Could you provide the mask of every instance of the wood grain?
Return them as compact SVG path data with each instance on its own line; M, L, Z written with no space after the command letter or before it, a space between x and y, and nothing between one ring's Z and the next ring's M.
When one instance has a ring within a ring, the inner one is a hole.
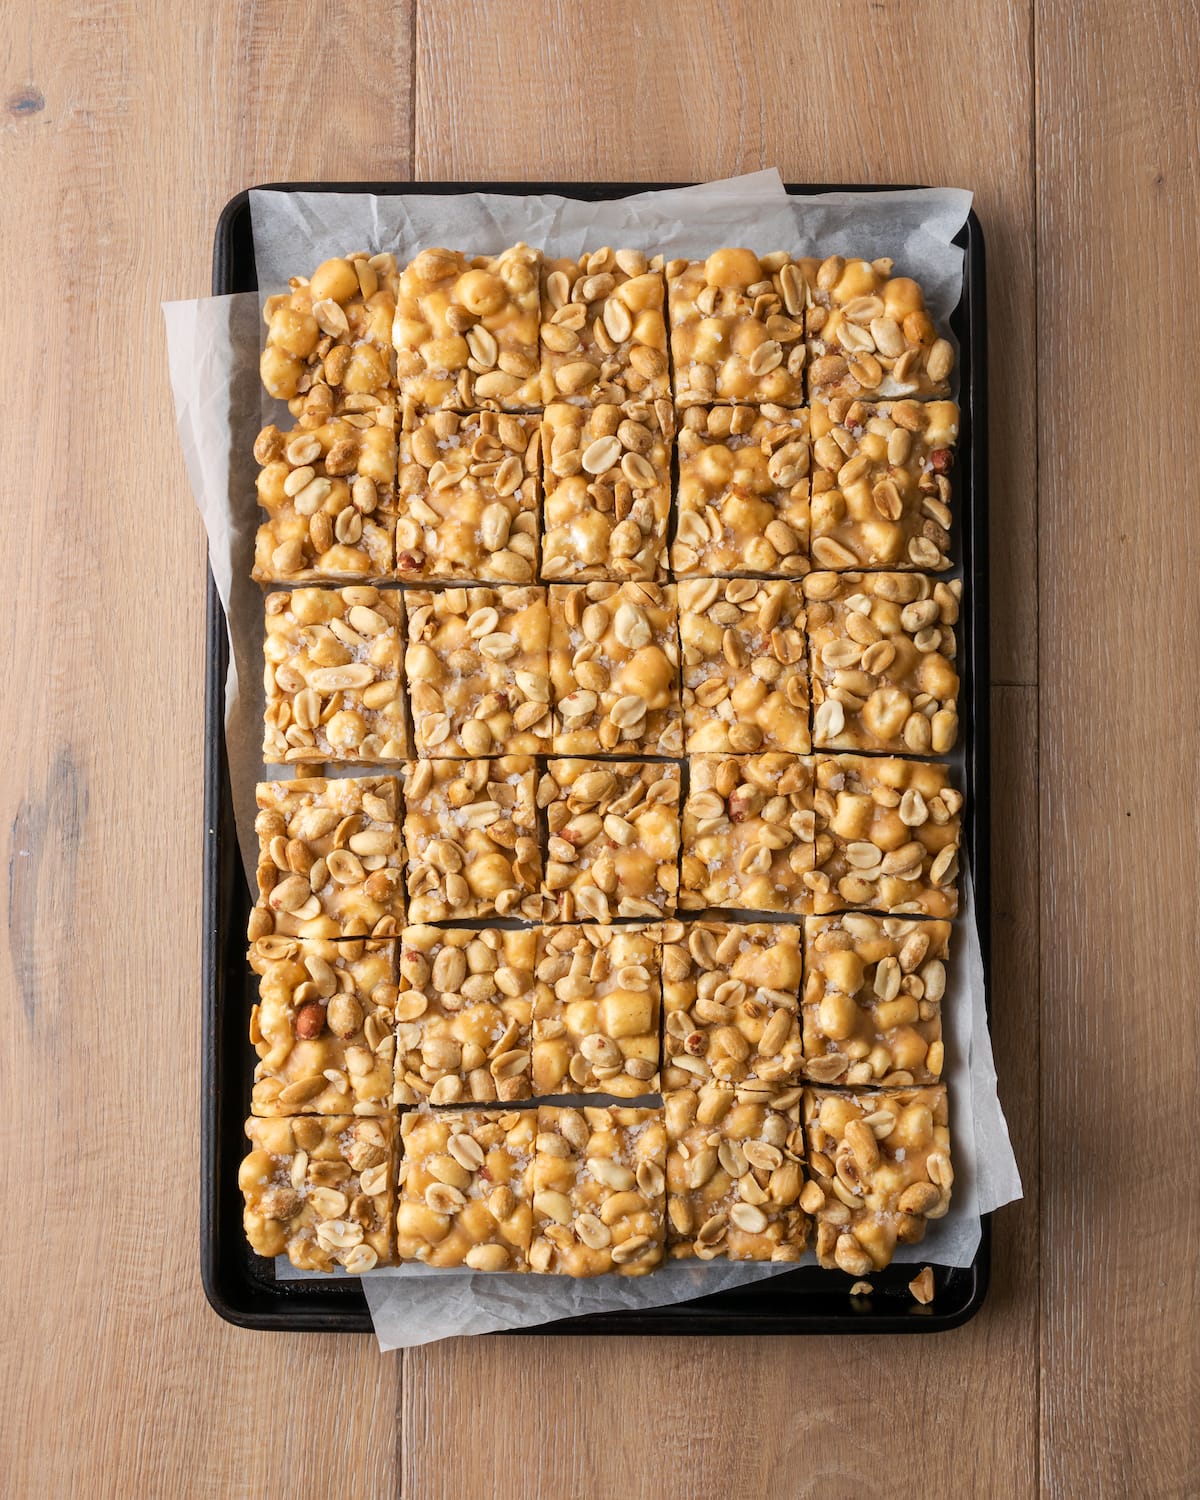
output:
M0 1432L0 1491L7 1495L272 1495L289 1469L321 1493L389 1493L398 1363L380 1360L370 1341L253 1335L222 1324L203 1302L197 1268L198 1047L204 545L174 436L159 301L209 291L211 230L223 201L255 180L409 169L408 6L379 3L249 7L95 2L67 18L26 2L7 7L0 164L8 204L0 230L12 298L5 315L6 345L22 388L20 418L5 423L6 514L28 516L5 547L6 600L0 625L9 749L0 802L8 876L6 953L3 960L4 1086L3 1163L15 1231L0 1237L0 1350L9 1412ZM380 30L399 88L362 88L362 58L373 55ZM328 1374L353 1398L331 1437ZM315 95L311 57L324 55Z
M1183 1497L1200 1493L1197 1387L1196 1249L1200 1212L1193 1172L1147 1149L1152 1137L1170 1141L1195 1113L1198 1067L1194 969L1200 938L1194 863L1199 827L1195 800L1200 614L1196 607L1195 494L1187 480L1200 461L1195 378L1181 372L1178 354L1200 342L1200 308L1191 290L1200 199L1195 172L1200 125L1195 84L1200 14L1195 3L1098 7L1083 28L1071 6L1054 0L1038 12L1039 390L1042 554L1051 563L1042 593L1042 862L1045 1055L1062 1060L1042 1098L1043 1180L1041 1356L1044 1371L1042 1467L1049 1492ZM1123 382L1140 412L1159 416L1130 440L1107 419L1088 388L1114 330L1122 352ZM1135 495L1136 521L1122 500Z

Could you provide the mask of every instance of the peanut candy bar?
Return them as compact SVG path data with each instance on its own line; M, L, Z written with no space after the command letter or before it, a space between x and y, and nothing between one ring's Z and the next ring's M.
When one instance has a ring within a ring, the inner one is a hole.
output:
M810 881L814 902L808 909L819 914L862 907L897 914L954 917L958 907L957 878L962 794L950 784L948 769L944 765L910 760L842 755L816 758L815 821L815 870Z
M296 1269L329 1273L339 1266L353 1275L394 1263L393 1217L396 1162L396 1120L391 1117L318 1116L306 1115L289 1118L250 1118L244 1128L252 1148L239 1167L239 1185L244 1197L244 1229L252 1250L265 1257L287 1254Z
M899 401L876 406L844 397L814 404L810 412L814 459L810 507L810 550L814 565L841 570L867 567L908 568L941 571L950 566L951 486L949 477L958 428L958 407L952 402Z
M652 403L603 404L586 409L558 401L547 407L543 421L542 440L545 491L541 574L546 580L665 579L666 542L670 504L670 448L675 416L667 398Z
M268 595L265 604L264 685L266 700L263 757L268 764L351 762L375 764L402 760L409 750L400 677L402 600L398 592L383 593L371 586L361 585L339 589L302 588Z
M799 584L784 581L768 582L741 579L688 579L677 584L682 665L684 730L687 752L740 752L780 750L806 754L811 748L808 720L808 689L805 665L805 613Z
M407 1113L401 1119L404 1156L400 1163L397 1257L400 1262L417 1261L433 1267L464 1267L480 1271L526 1271L532 1220L530 1182L536 1111L466 1110L455 1113Z
M541 857L536 834L534 761L530 756L511 756L490 760L420 760L405 766L405 840L408 853L407 881L410 917L414 923L491 915L541 917Z
M943 397L949 394L949 377L954 361L953 347L946 339L937 337L919 284L910 278L892 276L893 262L887 257L868 262L834 255L820 262L813 258L802 262L810 289L810 303L806 318L809 348L809 390L814 397L848 396L852 398Z
M959 618L962 580L938 580L916 573L847 573L819 572L804 579L812 687L814 703L813 738L818 748L878 751L917 755L946 754L956 742L958 729L955 625Z
M392 364L390 343L397 284L396 261L389 252L372 256L361 252L324 261L309 279L292 277L287 292L268 297L263 308L268 331L259 367L263 384L271 397L288 402L293 414L307 422L324 423L334 412L361 410L390 389Z
M682 412L679 438L678 523L670 563L675 576L747 574L794 577L808 571L810 441L808 412L770 405L757 409L749 407L689 407Z
M664 1112L667 1134L667 1243L671 1257L707 1260L798 1262L807 1244L809 1221L798 1205L802 1189L803 1131L800 1121L799 1089L775 1104L743 1100L729 1089L701 1095L688 1088L666 1095Z
M396 1094L400 1104L415 1104L426 1098L432 1105L511 1102L530 1096L531 1030L536 949L535 931L447 929L416 925L403 931L400 948L400 988L396 1007L397 1027Z
M812 910L809 884L813 871L813 768L809 760L778 751L755 756L699 755L691 759L691 785L683 817L683 854L679 906L683 909L722 908L803 913Z
M553 921L569 923L581 919L606 923L617 917L657 917L674 912L678 882L680 766L660 763L608 762L568 759L549 761L538 786L538 805L546 811L548 838L544 888Z
M482 409L527 410L540 408L539 297L540 252L520 243L496 257L467 257L458 251L425 249L401 272L393 328L399 393L425 409L449 408L465 412Z
M482 758L503 753L531 753L549 747L553 722L548 669L549 616L544 587L452 588L437 592L406 590L409 642L405 662L418 756Z
M269 514L256 536L253 578L260 582L297 582L388 578L392 570L396 465L396 444L393 409L383 404L369 414L340 417L316 426L283 432L273 424L261 429L253 451L261 467L257 482L258 504Z
M542 283L542 376L545 402L564 399L586 405L670 396L661 255L649 260L641 251L601 249L575 260L557 259L545 262Z
M681 407L727 402L760 406L769 403L794 406L803 405L803 374L806 352L803 321L807 295L802 267L784 251L758 257L748 249L726 249L714 251L705 261L672 260L666 267L676 403Z
M594 583L585 585L557 585L550 587L550 672L557 722L552 745L556 754L640 753L674 755L682 751L682 732L675 585Z
M943 1067L941 1003L945 988L950 922L888 918L849 912L835 916L805 918L805 979L802 1011L806 1073L814 1082L893 1087L937 1082Z
M315 777L258 784L255 829L259 839L258 899L249 919L249 941L273 934L323 939L396 936L403 919L403 850L398 812L399 788L395 777L329 779Z
M661 1110L621 1106L579 1109L541 1105L537 1112L537 1135L533 1174L534 1225L528 1263L533 1271L585 1278L610 1272L638 1277L653 1270L663 1259L666 1137Z
M250 948L250 966L259 977L259 1001L251 1011L250 1039L259 1056L252 1093L252 1113L262 1116L282 1116L309 1113L325 1115L381 1115L390 1111L394 1077L396 984L394 940L343 943L272 936L258 939Z
M463 414L445 410L424 414L408 401L402 412L397 488L396 569L400 580L492 580L519 584L532 580L536 571L540 436L539 418L490 412Z
M664 1024L663 1089L706 1090L715 1085L727 1089L735 1085L752 1094L757 1083L767 1097L800 1077L802 1065L799 1001L802 970L799 927L793 924L706 922L666 922L662 929L662 977Z
M856 1093L806 1088L804 1098L809 1177L800 1199L801 1207L817 1220L816 1252L821 1266L861 1276L888 1266L898 1243L915 1244L924 1238L927 1220L943 1217L948 1210L953 1179L945 1086L881 1093Z
M540 929L538 936L537 982L533 1016L533 1087L538 1097L596 1092L629 1099L654 1092L658 1089L660 985L658 927L565 926Z

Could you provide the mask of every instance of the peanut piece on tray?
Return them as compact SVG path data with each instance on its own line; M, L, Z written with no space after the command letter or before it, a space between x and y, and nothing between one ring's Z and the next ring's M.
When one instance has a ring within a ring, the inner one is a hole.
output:
M409 749L401 682L401 626L403 603L400 594L362 585L338 589L305 588L270 594L265 601L264 686L266 700L263 757L267 764L349 762L376 764L403 760Z
M779 750L807 754L811 748L808 720L808 690L805 666L805 611L798 583L735 579L688 579L677 584L682 665L684 729L687 753Z
M585 405L670 396L661 255L649 259L642 251L602 248L576 259L547 260L543 267L541 328L543 400L566 400Z
M801 1207L817 1221L816 1251L821 1266L861 1277L890 1264L897 1244L918 1244L924 1237L927 1220L943 1217L949 1208L953 1178L945 1085L881 1093L857 1093L811 1088L804 1091L804 1118L807 1138L809 1179L800 1198Z
M553 725L548 667L549 617L545 589L539 585L405 591L409 643L404 660L419 757L476 758L548 749Z
M383 404L366 413L346 415L309 428L300 427L284 432L273 424L261 429L253 453L261 466L257 481L257 500L268 516L257 532L253 576L259 582L298 582L383 579L392 572L396 469L397 459L393 407Z
M379 1115L391 1111L395 1049L394 1016L397 993L393 939L351 944L272 936L260 938L250 947L250 964L259 979L259 1001L251 1011L250 1039L258 1054L251 1110L256 1115Z
M425 409L521 411L540 408L539 296L540 252L520 243L495 257L468 257L460 252L437 248L424 250L401 272L393 330L399 393Z
M239 1185L245 1201L244 1229L252 1249L264 1258L287 1254L296 1269L329 1273L339 1267L356 1275L394 1262L393 1222L395 1193L397 1121L392 1117L365 1119L352 1116L302 1116L287 1118L250 1118L244 1126L252 1148L239 1167Z
M260 363L261 380L271 397L286 401L303 425L320 425L336 412L363 411L390 390L392 369L391 334L397 285L396 261L390 253L368 256L364 251L324 261L309 278L292 277L289 292L267 297L263 311L268 331Z
M657 917L674 912L678 880L680 769L677 764L567 760L550 760L538 786L538 805L546 811L548 838L544 886L551 920L570 923L579 919L607 923L615 917Z
M698 1093L688 1089L666 1095L668 1247L671 1258L798 1262L807 1243L809 1222L799 1205L802 1188L803 1130L800 1122L799 1089L773 1103L747 1102L730 1091Z
M678 525L671 552L671 565L675 576L749 574L785 577L799 576L808 571L810 442L808 411L770 405L762 407L688 407L682 412L679 438Z
M753 756L698 755L691 759L691 784L683 818L683 850L679 907L688 911L708 907L801 913L812 910L813 844L813 762L779 751Z
M666 543L670 505L670 447L675 418L669 400L663 398L653 403L603 404L587 409L560 402L547 406L542 429L545 498L541 574L545 580L663 580L666 575Z
M806 918L803 1017L805 1072L814 1082L895 1087L936 1082L943 1068L941 1003L945 988L951 923L850 913Z
M258 784L255 827L260 845L257 872L258 900L249 918L248 936L251 941L273 934L324 939L396 936L403 919L403 852L399 812L399 787L396 778L307 778Z
M843 756L817 756L814 802L816 843L812 911L819 913L861 908L899 914L945 918L955 916L958 903L957 882L962 794L951 785L945 765L895 758Z
M760 1092L767 1100L800 1078L802 1062L799 999L802 969L799 927L793 924L700 922L667 922L662 925L662 977L664 1024L663 1089L669 1090L737 1087L748 1097Z
M630 1099L658 1090L660 988L658 927L562 926L539 930L533 1029L533 1086L536 1096L600 1093Z
M557 721L552 748L558 754L636 753L678 755L683 746L675 585L595 583L585 585L555 585L550 588L550 671Z
M642 1276L660 1264L663 1256L666 1141L662 1110L621 1106L579 1109L541 1105L537 1112L537 1135L533 1174L534 1225L528 1263L533 1271L587 1278L609 1272L629 1276Z
M443 410L425 414L407 401L402 412L396 506L396 572L401 581L480 580L523 584L535 578L537 556L540 432L539 417L487 412L464 414Z
M526 1271L532 1220L530 1182L536 1111L466 1110L459 1112L410 1112L400 1118L404 1152L398 1171L397 1257L401 1262L418 1261L433 1267L464 1267L479 1271Z
M893 263L888 257L870 261L833 255L822 261L807 258L803 264L810 288L810 304L806 319L809 348L809 392L815 397L847 396L852 398L943 397L949 394L949 377L954 361L953 345L937 336L917 281L892 275Z
M536 831L534 759L528 756L509 756L491 760L425 760L407 763L404 775L405 841L408 852L407 880L410 918L415 922L490 916L524 916L536 920L541 916L541 858Z
M748 249L728 248L715 251L703 261L672 260L666 267L676 403L681 407L719 403L803 405L804 321L807 292L802 267L782 250L760 257Z
M532 930L454 929L417 926L405 929L400 944L400 984L396 1012L397 1022L396 1095L402 1105L426 1100L435 1105L518 1101L530 1095L531 1030L537 934Z
M829 402L814 401L810 414L813 445L813 468L810 507L810 548L813 565L831 569L908 568L941 571L950 566L951 472L960 414L954 402L895 401L877 406L840 396Z
M804 579L810 665L814 706L813 735L817 748L943 755L954 747L958 730L957 698L960 683L954 665L962 580L937 580L918 573L847 573L819 572Z

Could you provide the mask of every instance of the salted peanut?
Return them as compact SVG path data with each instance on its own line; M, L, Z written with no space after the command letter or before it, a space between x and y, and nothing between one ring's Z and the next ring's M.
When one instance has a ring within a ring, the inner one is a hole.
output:
M672 260L666 267L676 403L681 407L719 403L803 405L803 375L805 359L804 320L807 292L802 267L784 251L761 256L741 247L715 250L705 261Z
M399 813L399 784L394 776L370 778L306 778L257 784L255 830L259 838L258 898L247 925L250 942L273 934L321 939L393 937L403 921L403 851Z
M397 486L396 571L401 581L439 581L474 580L527 583L536 572L540 437L539 418L487 411L465 415L446 410L423 414L411 401L404 404L401 419Z
M951 927L949 922L883 917L848 911L840 915L805 918L805 976L802 1011L806 1076L817 1083L896 1087L937 1082L943 1070L941 1014Z
M424 760L408 763L404 770L405 840L408 853L407 880L410 918L414 923L497 915L540 919L542 862L536 834L535 771L532 756L507 756L492 760Z
M541 574L545 580L662 580L666 575L666 542L670 503L670 446L674 428L674 410L666 397L654 402L607 403L586 409L558 401L546 408L542 430L544 513Z
M555 585L550 588L550 672L556 719L552 748L559 754L637 753L679 755L683 743L675 585L594 583L583 585Z
M957 439L959 412L954 402L900 401L873 406L844 396L828 402L814 402L810 412L813 443L813 467L810 509L810 548L813 565L829 569L906 568L940 571L949 567L953 450Z
M892 259L860 260L833 255L822 261L813 258L802 262L811 292L806 322L809 356L808 388L813 397L845 396L854 398L943 397L949 394L949 377L954 361L953 345L938 336L927 311L921 286L911 278L894 276Z
M305 422L324 423L332 413L364 411L389 392L392 378L391 334L398 278L395 257L389 253L355 252L323 262L310 278L292 277L287 292L267 297L263 310L268 332L259 367L263 383L271 397L288 402L293 414Z
M395 1262L394 1224L397 1128L395 1117L357 1118L351 1115L304 1116L248 1119L244 1127L252 1148L240 1164L238 1180L244 1199L244 1232L253 1251L269 1259L284 1253L299 1270L329 1272L340 1266L353 1275Z
M800 1121L799 1088L773 1103L744 1101L728 1090L714 1103L690 1089L666 1094L664 1112L667 1134L667 1247L672 1259L798 1262L808 1242L809 1220L798 1204L802 1193L803 1131Z
M392 571L397 456L394 409L383 403L367 412L346 414L315 425L282 431L273 424L261 429L253 449L260 468L257 483L258 504L269 514L256 536L253 576L258 582L295 582L379 579L388 577Z
M664 305L663 259L633 250L616 250L606 247L575 260L566 258L547 260L543 265L541 322L542 388L544 403L563 400L587 406L641 399L670 398Z
M657 1091L659 1066L660 954L657 926L618 927L570 925L539 930L533 1025L533 1089L538 1097L595 1093L630 1099Z
M479 1110L433 1113L424 1111L402 1115L403 1158L398 1168L397 1259L401 1262L417 1261L432 1267L462 1267L479 1271L526 1271L531 1234L531 1177L537 1111Z
M808 570L810 440L808 411L769 405L757 409L748 407L688 407L682 412L679 436L678 525L671 551L671 566L675 576L748 574L783 577L800 576Z
M939 580L917 573L812 573L803 581L807 607L808 648L814 707L813 740L817 748L877 751L919 755L943 755L954 746L958 734L956 636L962 591L962 580Z
M585 1278L606 1273L640 1277L658 1267L663 1257L666 1141L662 1110L623 1106L577 1109L541 1105L537 1112L537 1133L533 1172L533 1237L528 1258L531 1271Z
M400 982L396 1013L396 1097L400 1104L414 1104L426 1100L435 1105L513 1101L529 1097L536 934L533 930L457 929L411 926L403 932L400 947Z
M268 595L265 603L264 688L266 701L263 758L269 764L344 762L376 764L401 761L409 751L401 681L401 629L403 602L400 594L362 585L338 589L303 588Z
M815 820L815 866L806 881L813 895L809 910L819 914L861 908L889 913L947 918L955 915L958 907L957 875L962 794L952 786L946 765L890 757L816 756L814 806Z
M701 922L662 924L662 978L664 1025L663 1089L669 1090L740 1086L753 1095L758 1087L766 1098L800 1078L802 1062L799 1001L802 968L799 927L793 924Z
M677 764L550 759L538 787L538 806L545 810L548 832L544 886L548 920L567 923L583 920L608 924L615 917L657 917L674 912L678 882L680 770Z
M890 1264L897 1244L916 1244L924 1238L927 1220L942 1218L949 1208L952 1183L946 1088L942 1085L889 1092L859 1092L806 1088L803 1109L808 1149L808 1177L799 1203L817 1222L816 1252L821 1266L861 1277Z
M425 409L522 411L540 408L539 294L540 252L520 243L497 256L468 257L460 252L437 248L424 250L401 272L392 332L396 355L396 374L400 394Z
M254 1115L338 1114L379 1115L391 1111L395 1049L394 1016L397 995L395 941L388 939L351 944L273 936L260 938L250 946L250 965L259 978L259 1001L251 1011L250 1039L258 1054L251 1108Z
M683 816L683 849L679 903L681 909L723 908L801 913L812 910L810 886L813 864L813 771L811 761L784 752L769 752L754 756L697 755L691 759L690 790Z
M808 715L804 602L798 582L713 579L688 579L677 584L682 668L684 732L687 753L774 750L808 753L811 748Z
M407 589L408 637L405 665L418 756L445 758L477 758L548 749L553 725L548 668L549 618L545 590L541 585L504 587L452 588L436 592Z

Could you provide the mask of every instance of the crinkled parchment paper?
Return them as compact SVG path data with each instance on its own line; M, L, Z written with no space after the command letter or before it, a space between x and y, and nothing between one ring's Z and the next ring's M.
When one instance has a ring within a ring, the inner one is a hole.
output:
M262 591L250 579L256 525L254 439L262 423L279 414L258 383L262 297L285 287L289 276L351 249L392 250L402 262L428 245L448 245L491 254L520 239L558 255L577 255L605 244L698 257L725 243L804 254L891 255L901 270L922 280L933 318L944 326L961 295L962 251L950 242L969 212L970 193L949 189L789 198L776 171L702 185L591 204L546 194L519 199L497 194L387 196L253 192L251 202L259 292L164 305L178 428L193 494L207 529L212 570L229 624L231 663L226 686L226 736L239 840L248 879L255 868L254 785L262 776ZM695 1298L791 1269L715 1263L673 1263L642 1279L506 1276L406 1267L374 1272L362 1279L382 1349L410 1346L449 1336L537 1324L591 1311L648 1308ZM997 1094L969 872L963 872L964 915L956 923L943 1017L956 1180L950 1213L930 1226L923 1244L898 1250L897 1260L965 1267L980 1243L980 1215L1020 1196L1020 1183ZM276 1274L297 1276L281 1257Z

